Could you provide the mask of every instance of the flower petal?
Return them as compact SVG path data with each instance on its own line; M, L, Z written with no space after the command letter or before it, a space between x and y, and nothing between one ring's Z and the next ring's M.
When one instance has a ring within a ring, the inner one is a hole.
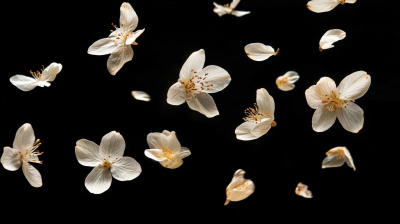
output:
M366 72L362 71L357 71L345 77L341 82L338 87L338 92L341 92L340 97L341 99L345 99L352 100L357 99L364 95L367 91L368 90L371 83L371 78Z
M355 104L351 102L349 102L349 103L346 107L341 109L337 109L336 112L338 118L344 129L351 132L356 133L360 130L362 129L364 120L363 111L360 107Z
M274 99L269 94L266 89L262 88L261 88L257 90L256 99L257 104L260 112L264 113L265 114L264 112L266 112L270 115L266 117L268 117L272 119L271 121L275 120L274 119L274 112L275 108Z
M346 158L343 151L343 147L336 147L330 150L326 153L327 157L325 158L324 159L322 163L322 168L337 167L339 167L343 165L346 159Z
M235 131L236 137L236 138L240 140L251 140L259 138L261 136L254 136L251 132L251 130L257 125L251 122L245 122L238 126Z
M136 28L138 24L138 17L136 13L130 4L126 2L125 2L121 5L120 12L120 26L127 32L131 32L136 29Z
M90 46L88 50L88 54L95 55L103 55L110 54L119 46L113 42L111 38L104 38L95 42Z
M231 78L228 72L222 68L218 66L211 65L203 69L198 73L198 77L202 77L205 81L202 83L205 83L203 92L209 93L213 93L218 92L222 90L230 83L231 79Z
M104 136L101 141L99 150L100 152L100 158L103 159L111 159L122 158L124 153L125 147L125 143L124 139L121 134L115 131L112 131Z
M162 133L163 134L161 137L163 146L175 153L177 153L180 151L181 147L181 145L176 136L176 135L175 131L173 131L168 134Z
M161 149L163 145L163 138L162 140L163 134L161 133L156 132L154 133L149 133L147 136L147 141L149 145L150 149Z
M135 32L130 34L127 38L125 42L125 44L129 45L133 43L144 31L146 29L141 29L143 30L138 30Z
M251 195L254 191L255 190L255 186L253 182L251 180L243 178L245 171L241 169L240 169L235 172L235 173L233 178L231 182L228 186L226 190L227 198L225 205L231 201L239 201L244 199Z
M33 78L22 75L15 75L10 78L10 82L18 88L23 91L29 91L33 89L37 86L37 80Z
M271 127L271 124L273 120L270 118L265 118L267 119L263 119L260 123L259 121L251 130L251 132L254 136L259 137L267 133Z
M203 114L209 118L219 115L219 113L215 103L212 97L207 93L189 93L187 94L186 95L186 101L190 108Z
M232 2L230 4L230 8L234 9L235 8L236 8L240 1L241 0L232 0Z
M274 50L271 46L262 44L263 43L253 43L245 46L245 51L248 57L256 61L263 61L269 58L270 56L275 55L275 51Z
M305 91L305 94L307 102L310 107L315 109L320 107L323 106L322 99L323 95L320 95L316 90L316 85L313 85Z
M146 102L150 101L150 96L146 93L142 91L132 91L132 96L137 100L146 101Z
M54 63L54 62L49 65L49 66L44 69L42 75L45 79L47 81L54 81L54 80L59 72L61 71L62 67L62 65L58 63Z
M335 94L337 93L335 81L328 77L322 77L317 83L315 90L319 96L329 96L333 94L331 93Z
M335 112L332 112L326 109L317 108L312 118L312 126L314 131L319 132L323 132L330 128L334 123L336 119L336 115Z
M311 191L307 190L308 186L303 184L300 182L296 188L295 191L296 194L305 198L312 198L312 196Z
M160 149L146 149L145 151L145 155L149 158L150 158L156 161L161 161L166 160L166 157L164 157L164 152Z
M331 10L336 7L339 3L337 0L312 0L307 3L307 8L312 11L317 13L326 12Z
M352 157L349 151L345 146L344 149L344 153L346 157L346 163L349 167L353 168L354 172L356 170Z
M4 151L1 157L1 162L4 168L8 170L13 171L18 170L21 166L21 162L20 157L19 150L8 147L4 147Z
M219 7L216 7L212 10L220 16L220 17L226 14L227 13L226 10L218 8ZM216 4L215 2L214 4Z
M183 161L181 157L179 156L175 156L174 159L170 160L168 160L160 161L160 164L165 167L170 169L174 169L180 167L183 163Z
M346 37L346 33L342 30L338 29L331 29L333 30L329 30L321 37L319 45L320 45L320 49L322 52L322 49L326 49L334 47L332 44L336 42L345 38Z
M178 82L173 85L172 85L168 91L167 96L167 102L172 105L179 105L183 104L186 100L186 90L184 86L179 82Z
M250 13L250 11L239 11L235 10L231 12L231 14L237 17L240 17L246 15Z
M281 86L278 86L279 89L283 91L289 91L294 89L295 85L291 83L287 83Z
M186 147L181 147L179 154L179 155L182 159L187 157L191 155L191 151Z
M204 67L205 59L205 52L203 49L199 49L201 50L192 53L186 61L182 67L179 76L181 81L182 80L184 82L189 82L189 79L193 76L194 72L199 72Z
M114 178L120 181L123 181L132 180L139 176L142 171L140 164L134 159L130 157L122 157L117 160L112 164L111 169L111 173Z
M20 127L17 132L13 143L13 148L19 150L21 153L25 153L27 149L28 150L32 149L32 147L35 142L35 137L33 129L31 125L32 124L26 123Z
M86 178L85 181L85 185L89 192L93 193L94 194L100 194L104 192L110 188L112 180L111 170L102 166L97 166L92 170Z
M298 81L299 77L300 77L297 72L293 71L289 71L284 74L285 77L289 77L291 78L288 83L296 83L294 82Z
M102 163L100 156L99 146L95 143L91 141L84 139L82 139L76 142L76 144L75 151L77 159L80 164L85 166L94 167Z
M34 187L41 187L42 185L42 179L40 174L38 170L26 161L24 161L22 165L22 170L29 183Z
M122 67L125 63L132 60L134 54L131 45L122 45L115 48L115 49L111 54L107 62L107 67L110 74L115 75Z

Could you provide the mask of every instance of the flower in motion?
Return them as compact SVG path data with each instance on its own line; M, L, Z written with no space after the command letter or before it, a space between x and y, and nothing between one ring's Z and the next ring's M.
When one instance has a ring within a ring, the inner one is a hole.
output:
M312 0L307 3L307 8L312 11L317 13L326 12L330 11L338 5L340 4L344 5L346 3L354 3L358 0Z
M356 170L355 166L354 165L353 160L350 154L350 153L346 147L336 147L332 149L331 149L326 153L327 157L323 160L322 164L322 168L337 167L342 166L345 161L347 165L355 170Z
M41 71L34 72L30 71L30 72L33 77L33 78L22 75L17 75L13 76L10 78L10 82L18 88L23 91L29 91L33 89L38 86L43 87L45 86L48 87L51 85L49 82L53 82L57 75L61 70L63 65L56 63L51 63L49 66L44 69L41 69Z
M328 30L322 37L319 44L319 49L321 53L323 49L327 49L335 47L332 45L333 43L343 39L346 37L346 33L343 31L339 29L331 29L333 30Z
M299 76L297 72L293 71L289 71L284 74L284 75L279 77L276 79L276 83L279 89L283 91L289 91L293 89L294 89L295 85L292 83L295 83L299 78Z
M275 57L279 52L279 47L275 53L275 51L271 46L262 44L263 43L253 43L245 46L245 51L248 57L253 60L256 61L263 61L274 55Z
M125 143L124 139L120 133L113 131L103 137L99 146L94 142L84 139L77 141L75 151L78 162L82 165L91 167L95 167L85 179L85 185L89 192L96 194L100 194L108 190L111 185L112 180L112 176L119 181L126 181L134 179L141 173L141 166L136 160L130 157L123 157L125 149Z
M223 6L221 5L219 5L214 2L215 7L213 11L219 15L220 16L222 16L226 14L231 14L236 16L239 17L243 16L250 13L250 11L240 11L234 10L238 4L239 4L240 0L233 0L231 4L227 4Z
M161 133L156 132L148 134L147 139L150 149L145 150L145 155L150 158L156 161L159 161L161 165L167 168L174 169L180 167L184 161L181 159L188 157L191 153L189 149L185 147L181 147L179 142L174 131L170 132L165 130Z
M122 67L125 63L132 60L133 56L133 50L131 45L138 45L135 41L144 31L144 29L133 32L136 28L138 24L138 17L130 4L125 2L122 5L120 9L121 16L120 17L120 28L113 24L112 24L116 31L111 31L111 35L107 38L100 39L91 45L88 50L88 54L95 55L104 55L111 54L107 62L107 67L110 74L115 75Z
M31 124L27 123L18 129L13 144L13 148L9 147L5 147L1 158L1 162L4 168L8 170L13 171L18 170L22 165L22 170L29 183L34 187L42 187L42 179L40 174L37 169L33 167L30 163L38 163L42 164L38 157L40 155L44 152L39 153L38 147L41 146L40 139L35 140L35 136Z
M203 114L210 118L220 114L213 99L209 94L221 91L231 82L231 78L227 71L218 66L211 65L203 68L205 61L205 51L202 49L191 54L182 67L179 76L178 82L171 86L167 95L167 102L172 105L181 105L186 101L190 108Z
M312 195L310 190L306 190L308 189L308 186L303 184L300 182L296 188L295 191L296 194L305 198L312 198Z
M238 169L234 174L233 178L231 182L227 187L226 192L227 197L226 201L224 205L226 205L231 201L240 201L246 198L251 195L254 191L255 190L255 186L253 182L251 180L243 178L245 171L241 169Z
M267 133L271 127L275 127L276 123L274 120L274 113L275 107L273 98L269 94L266 89L262 88L257 90L257 94L256 98L255 109L251 108L247 108L245 111L246 117L242 120L246 121L236 128L235 132L237 139L244 140L251 140L256 139Z
M315 132L323 132L330 128L334 123L337 117L344 128L348 131L355 133L359 132L363 126L364 118L362 109L354 103L354 100L359 98L366 93L371 83L371 78L365 71L357 71L345 77L341 82L337 88L334 80L327 77L321 78L317 83L306 90L305 94L308 105L312 108L316 109L312 119L312 126Z
M146 101L150 101L150 96L146 93L142 91L132 91L132 96L137 100Z

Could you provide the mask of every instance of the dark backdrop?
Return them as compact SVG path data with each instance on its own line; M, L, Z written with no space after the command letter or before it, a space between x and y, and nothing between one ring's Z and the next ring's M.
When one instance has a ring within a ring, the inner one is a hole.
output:
M270 0L266 1L242 0L237 9L252 12L240 18L229 15L221 17L214 13L212 0L190 1L137 1L130 1L139 18L138 29L147 29L137 40L139 46L133 46L135 56L114 76L109 74L106 67L108 56L87 55L87 48L97 40L108 36L112 23L119 24L121 1L9 1L2 4L3 35L2 84L2 146L11 146L17 129L25 123L31 123L37 138L41 138L44 164L36 165L43 178L43 186L38 189L31 187L20 170L11 172L1 168L3 198L1 207L3 215L35 221L69 222L180 223L238 223L245 222L268 223L315 222L332 223L368 220L372 215L384 218L398 210L398 166L399 84L398 59L399 22L396 1L359 0L354 4L346 4L326 13L313 13L306 8L307 0ZM360 70L366 71L372 77L372 84L367 93L356 102L364 111L365 120L363 129L357 134L347 132L337 121L330 129L322 133L312 131L311 121L314 110L309 107L305 99L304 91L324 76L332 77L338 85L345 76ZM99 144L103 136L113 130L120 132L126 141L125 155L135 158L142 167L143 173L133 181L123 182L114 179L110 189L101 195L91 195L84 186L84 181L92 168L82 166L77 161L74 149L77 140L84 138ZM221 115L210 119L185 105L173 106L166 103L168 88L177 81L181 67L190 54L203 48L206 53L206 65L217 65L227 70L233 79L224 91L212 94ZM277 126L257 140L241 141L236 139L234 131L242 122L244 108L254 105L257 88L266 88L275 100ZM179 141L193 153L177 170L167 169L143 155L148 146L146 137L149 132L176 131ZM53 62L62 63L63 69L49 88L38 88L24 93L9 82L9 78L16 74L29 75L29 70L36 70ZM240 168L246 171L245 177L253 180L256 186L255 193L245 200L224 206L225 190L235 171ZM338 146L346 146L352 154L357 172L345 165L339 168L320 169L327 150ZM279 55L262 62L253 61L246 57L244 45L260 42L281 50ZM347 33L347 37L322 53L318 51L320 37L329 29L342 29ZM298 71L300 78L293 91L283 92L276 87L275 79L289 70ZM298 182L307 183L314 196L311 200L300 197L293 193ZM151 94L151 102L136 101L131 95L131 90L140 90ZM229 0L217 0L218 4L227 4Z

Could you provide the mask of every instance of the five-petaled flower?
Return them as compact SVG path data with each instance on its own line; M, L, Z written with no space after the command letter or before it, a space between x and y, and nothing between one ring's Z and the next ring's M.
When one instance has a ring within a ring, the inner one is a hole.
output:
M245 173L245 171L241 169L238 169L234 174L233 178L231 182L227 187L226 190L226 194L227 198L224 205L226 205L231 201L240 201L246 198L251 195L254 191L255 187L254 183L250 180L243 177Z
M354 103L354 100L359 98L366 93L371 83L371 78L365 71L357 71L345 77L341 82L337 88L334 80L327 77L321 78L317 83L306 90L305 94L308 105L312 108L316 109L312 119L312 127L317 132L323 132L330 128L334 123L337 117L344 128L348 131L355 133L359 132L363 126L364 118L362 109Z
M239 4L240 0L233 0L231 4L227 4L223 6L218 4L214 2L215 7L213 11L219 15L220 16L222 16L226 14L230 14L240 17L250 13L250 11L240 11L234 10L238 4Z
M116 30L112 32L108 38L104 38L97 41L90 46L87 53L94 55L102 55L111 54L107 62L107 67L110 74L115 75L122 67L125 63L132 60L133 56L133 50L131 45L138 45L135 41L144 31L144 29L133 32L136 28L138 24L138 17L130 4L125 2L122 5L120 9L121 14L120 19L120 28L113 24L112 24Z
M322 168L337 167L342 166L345 161L347 165L355 170L356 170L352 157L349 151L346 147L336 147L332 149L331 149L326 153L327 157L323 160L322 164Z
M358 0L312 0L307 3L307 8L312 11L317 13L326 12L330 11L340 4L343 5L346 3L354 3Z
M41 144L39 139L35 140L35 136L31 124L27 123L18 129L13 144L13 148L9 147L5 147L3 154L1 158L1 162L4 168L8 170L13 171L18 170L22 165L22 170L25 176L29 182L33 187L42 187L42 179L40 174L37 169L32 166L29 162L38 163L42 163L37 156L44 154L39 152L38 148Z

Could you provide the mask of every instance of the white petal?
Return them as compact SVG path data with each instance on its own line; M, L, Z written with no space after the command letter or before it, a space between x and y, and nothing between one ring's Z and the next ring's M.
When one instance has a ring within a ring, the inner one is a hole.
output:
M176 136L176 135L175 131L171 131L169 135L163 134L161 137L163 146L172 151L175 153L179 153L180 149L181 149L181 145Z
M322 77L317 83L315 90L319 96L328 96L332 95L332 90L335 95L337 93L335 81L330 78L326 77Z
M291 78L288 83L296 83L294 82L298 81L299 77L300 77L297 72L293 71L289 71L284 74L285 77L289 77Z
M111 54L107 62L107 67L110 74L115 75L122 67L125 63L132 60L133 56L133 50L131 46L129 45L122 45L115 48L115 49Z
M85 185L89 192L93 193L94 194L100 194L104 192L110 188L112 180L112 176L110 170L111 169L105 168L102 166L97 166L92 170L86 178L85 181Z
M22 169L25 176L30 184L34 187L41 187L42 185L42 179L40 174L38 170L30 164L28 162L24 161L22 165Z
M320 44L320 50L321 52L323 48L324 49L332 48L333 46L332 44L336 42L345 38L346 37L346 33L343 31L339 29L331 29L333 30L328 30L322 37L319 44Z
M191 155L191 151L186 147L181 147L181 149L179 153L179 155L182 159L187 157Z
M207 93L188 93L186 96L186 101L190 108L203 114L209 118L219 115L219 113L215 103L212 97Z
M160 149L146 149L145 151L145 155L149 158L150 158L156 161L161 161L166 160L166 157L164 157L164 152Z
M25 150L30 150L35 142L35 137L33 129L31 125L32 124L26 123L20 127L17 132L13 143L13 147L14 149L18 149L21 153L25 153L27 151Z
M23 91L29 91L33 89L37 86L37 80L33 78L22 75L15 75L10 78L10 82L18 88Z
M150 101L150 96L146 93L142 91L132 91L132 95L136 100L147 101L145 102Z
M320 95L316 90L316 85L313 85L305 91L305 94L307 102L310 107L315 109L323 106L322 99L323 95Z
M227 13L226 10L215 7L215 8L212 10L220 16L220 17L226 14Z
M125 42L125 44L129 45L133 43L144 31L146 29L141 29L143 30L138 30L135 32L130 34L127 38Z
M271 118L268 118L264 119L260 122L259 122L255 125L251 131L251 132L254 136L259 137L267 133L271 127L271 124L273 120Z
M95 55L103 55L110 54L119 46L113 42L111 38L104 38L95 42L90 46L88 50L88 54Z
M58 63L54 63L54 62L49 65L49 66L45 68L42 74L46 81L54 81L54 80L59 72L61 71L62 67L62 65Z
M362 71L357 71L345 77L341 82L338 87L338 92L340 92L340 97L341 99L345 99L352 100L357 99L364 95L367 91L368 90L371 83L371 78L366 72Z
M312 0L307 3L307 8L312 11L317 13L326 12L331 10L336 7L339 3L337 0Z
M364 120L363 111L360 107L355 104L351 102L349 102L349 104L345 107L341 109L337 109L336 112L339 121L342 125L345 130L355 133L362 129Z
M139 176L142 170L140 164L134 159L130 157L122 157L124 158L120 158L113 163L111 167L111 172L113 177L118 180L123 181L132 180Z
M345 147L336 147L332 149L331 149L326 153L327 157L325 158L324 159L322 163L322 168L337 167L339 167L343 165L346 159L346 157L344 151Z
M251 140L259 138L261 136L254 136L251 132L251 131L255 126L257 124L250 122L245 122L238 126L235 131L236 137L236 138L240 140Z
M122 158L124 153L125 147L125 143L124 139L120 133L113 131L104 136L101 141L99 150L100 152L100 158L103 159L111 159Z
M234 9L235 8L236 8L240 1L241 0L232 0L232 2L230 4L230 8Z
M203 92L209 93L213 93L218 92L222 90L230 83L231 79L231 78L227 71L222 68L218 66L210 65L212 66L208 66L202 70L198 73L198 77L203 78L204 88Z
M349 167L353 168L354 172L356 170L352 157L350 153L346 147L343 147L344 153L346 157L346 163Z
M136 13L130 4L126 2L125 2L121 5L120 12L120 26L127 32L131 32L136 29L136 28L138 24L138 17Z
M291 83L287 83L281 86L278 86L279 89L283 91L289 91L294 89L295 85Z
M348 3L352 4L356 2L358 0L346 0L345 4L346 3Z
M250 11L239 11L235 10L230 13L233 15L239 17L246 15L250 13Z
M226 190L227 200L225 204L225 205L230 201L239 201L244 199L251 195L254 191L255 190L255 186L253 182L251 180L243 178L245 171L240 169L235 172L235 173L233 178L231 182L228 186Z
M334 123L336 119L336 113L334 112L332 112L326 109L317 108L312 118L312 126L314 131L319 132L323 132L330 128Z
M268 45L268 46L261 43L253 43L245 46L245 51L248 57L256 61L263 61L267 59L271 56L276 54L274 50L271 46Z
M85 166L94 167L102 163L102 159L101 161L100 156L99 146L95 143L91 141L84 139L82 139L76 142L76 144L75 151L77 159L80 164Z
M4 168L8 170L13 171L18 170L21 166L21 162L20 157L19 150L8 147L4 147L4 151L1 158L1 162Z
M258 89L256 95L256 100L259 111L265 114L264 112L266 112L270 115L268 117L274 120L274 112L275 108L274 99L269 94L266 89L262 88L260 89Z
M173 85L172 85L168 91L167 96L167 102L172 105L179 105L183 104L186 100L186 90L184 86L179 82L178 82Z
M150 149L161 149L163 145L163 134L161 133L156 132L154 133L149 133L147 137L147 141L149 145Z
M191 77L193 76L194 72L199 72L204 67L205 59L205 53L203 49L198 50L200 51L193 52L190 56L186 61L182 67L179 76L181 81L182 80L184 82L188 82Z
M180 167L183 163L183 161L181 157L179 156L175 156L174 159L170 160L168 160L160 161L160 164L165 167L170 169L174 169Z
M296 194L305 198L312 198L312 196L311 191L307 190L308 186L303 184L300 182L296 188L295 192Z

